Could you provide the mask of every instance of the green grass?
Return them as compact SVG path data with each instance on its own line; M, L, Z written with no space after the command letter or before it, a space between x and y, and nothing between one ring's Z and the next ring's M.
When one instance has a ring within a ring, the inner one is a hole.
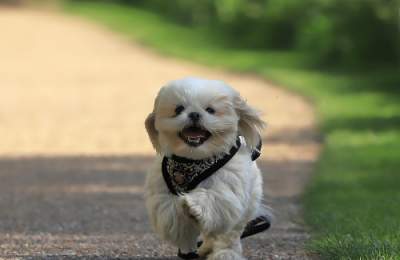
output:
M347 72L343 69L333 72L312 67L303 54L294 52L283 52L259 50L245 50L235 48L225 40L218 37L219 33L206 28L190 28L176 24L158 15L143 10L108 4L82 2L65 5L68 12L89 18L142 43L153 48L161 53L191 60L212 66L220 67L238 71L255 73L310 98L316 106L320 127L324 137L325 146L312 182L307 191L304 198L306 222L313 228L313 237L309 244L309 249L328 259L400 259L400 70L397 68Z

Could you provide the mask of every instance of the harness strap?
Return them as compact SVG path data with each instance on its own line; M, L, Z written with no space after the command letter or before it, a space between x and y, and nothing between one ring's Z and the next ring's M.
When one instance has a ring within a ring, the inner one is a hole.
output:
M252 152L251 157L251 158L254 162L261 154L262 143L261 136L259 142L256 147Z

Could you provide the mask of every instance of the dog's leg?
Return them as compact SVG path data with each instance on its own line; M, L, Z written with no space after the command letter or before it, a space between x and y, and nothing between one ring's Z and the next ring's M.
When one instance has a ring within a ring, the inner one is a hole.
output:
M183 254L196 251L197 247L197 240L199 235L199 231L197 223L183 212L181 205L181 200L179 197L172 195L166 195L162 195L148 196L147 203L147 207L149 211L149 214L152 225L156 232L163 238L179 248Z
M182 197L183 201L183 207L186 214L193 218L198 222L201 232L206 235L211 234L220 234L225 233L233 229L240 220L245 212L245 205L243 205L244 199L237 197L231 190L221 187L218 192L212 191L213 190L198 189Z
M178 238L174 243L179 249L181 254L188 254L193 253L197 251L197 243L199 235L199 231L196 224L192 220L188 219L184 220L184 218L188 218L186 216L182 216L180 225Z
M213 250L207 259L208 260L242 260L246 259L242 255L242 248L241 244L240 237L241 232L237 230L234 230L218 236L215 240L213 246Z
M236 251L229 249L223 249L214 252L206 258L208 259L206 260L245 260L247 259L240 254L239 255Z
M223 189L218 192L214 192L210 190L199 189L183 196L183 208L187 215L194 219L198 222L201 231L204 235L204 240L203 244L199 250L199 255L204 256L208 255L207 259L216 260L240 260L244 259L242 255L242 249L240 241L240 236L248 220L242 219L243 215L247 215L245 209L245 205L241 204L242 199L238 197L228 189Z
M198 248L198 253L200 257L205 257L212 252L214 246L214 242L215 238L211 236L208 236L204 235L203 238L203 242L199 249Z

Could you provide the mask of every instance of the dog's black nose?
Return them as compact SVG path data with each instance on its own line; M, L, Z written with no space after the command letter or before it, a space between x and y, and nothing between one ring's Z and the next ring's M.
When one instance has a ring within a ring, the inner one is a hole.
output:
M196 112L193 112L189 113L188 117L194 122L198 122L200 118L200 114Z

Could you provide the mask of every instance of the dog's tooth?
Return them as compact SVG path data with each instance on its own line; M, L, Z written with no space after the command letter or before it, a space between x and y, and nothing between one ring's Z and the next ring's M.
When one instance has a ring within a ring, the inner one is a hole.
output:
M188 137L188 140L191 142L200 143L200 138L198 137Z

